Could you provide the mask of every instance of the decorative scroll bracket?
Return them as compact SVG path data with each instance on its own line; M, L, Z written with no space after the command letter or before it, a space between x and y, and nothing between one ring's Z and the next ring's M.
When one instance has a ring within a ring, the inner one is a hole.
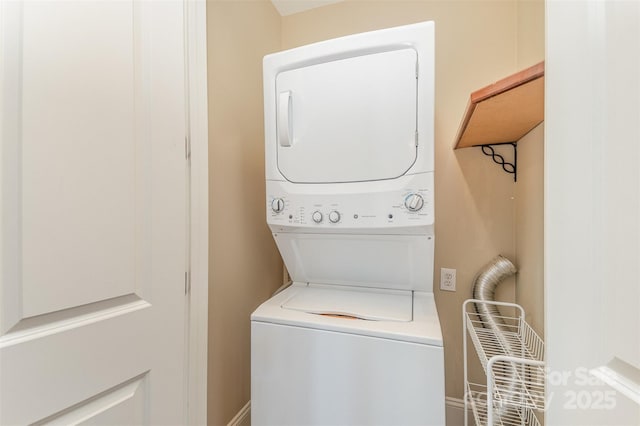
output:
M513 147L514 155L513 163L507 162L502 155L496 152L493 147L498 144L479 145L481 148L484 155L492 157L492 160L497 164L501 166L506 173L513 174L514 178L514 182L517 182L517 143L507 143ZM502 145L507 145L505 144L499 144Z

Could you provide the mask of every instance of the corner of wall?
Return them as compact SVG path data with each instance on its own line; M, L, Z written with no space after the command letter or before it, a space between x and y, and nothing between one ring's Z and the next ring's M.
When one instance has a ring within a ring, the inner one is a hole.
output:
M540 124L518 142L518 180L515 193L516 205L516 263L518 270L516 292L516 302L525 309L526 320L539 335L543 335L544 325L544 175L544 124Z
M250 314L262 301L266 300L282 282L282 262L265 220L263 105L262 86L262 59L264 55L279 50L281 41L281 17L269 0L254 1L211 1L207 3L209 138L209 293L208 420L210 424L226 424L250 400Z
M515 214L516 262L518 269L516 292L516 302L525 308L527 322L542 336L544 327L544 198L544 124L541 124L518 141L518 179L515 190ZM522 69L543 61L545 57L545 5L544 0L517 0L517 58L518 68Z

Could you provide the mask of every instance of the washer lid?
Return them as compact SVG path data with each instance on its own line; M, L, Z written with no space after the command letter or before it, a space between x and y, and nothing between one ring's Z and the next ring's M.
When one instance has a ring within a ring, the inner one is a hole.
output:
M278 293L258 307L251 315L252 324L261 323L268 323L289 326L298 327L325 332L338 332L429 345L439 347L443 347L443 340L437 311L432 293L416 291L411 292L413 300L411 321L397 321L353 319L342 316L321 315L284 307L289 301L312 289L317 289L322 286L294 282L291 286ZM383 293L378 289L367 289L358 287L347 290L359 293L364 292ZM323 287L328 291L345 291L342 287L328 285Z
M412 291L348 288L343 287L317 284L309 284L309 286L284 302L282 308L300 311L319 315L334 316L377 321L391 321L408 322L412 320Z
M288 180L295 183L326 183L367 181L396 178L405 174L417 159L417 53L412 47L398 50L361 55L280 72L276 78L276 94L277 162L280 173Z

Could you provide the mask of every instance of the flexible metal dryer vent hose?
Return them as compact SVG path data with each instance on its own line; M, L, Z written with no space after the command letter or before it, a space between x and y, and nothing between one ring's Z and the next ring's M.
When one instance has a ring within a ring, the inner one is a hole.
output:
M473 298L482 301L495 301L495 292L497 285L507 278L515 274L517 270L513 263L503 256L499 255L484 266L474 281L473 290ZM518 348L512 348L509 340L503 336L503 332L513 328L508 326L503 319L497 307L498 306L482 303L474 303L475 309L484 327L491 329L494 333L499 343L508 352L512 353ZM511 396L517 393L517 386L515 383L515 370L511 369L507 372L507 376L511 376L508 381L509 385L505 393L507 397L504 402L508 404L512 398ZM500 416L510 417L518 414L513 412L515 410L505 405L498 407L496 414Z
M499 255L484 266L474 281L473 290L473 298L482 301L495 301L495 292L497 285L510 276L514 275L518 271L512 262L502 255ZM495 305L479 304L475 303L475 309L483 323L495 330L508 330L505 323L502 319L499 310Z

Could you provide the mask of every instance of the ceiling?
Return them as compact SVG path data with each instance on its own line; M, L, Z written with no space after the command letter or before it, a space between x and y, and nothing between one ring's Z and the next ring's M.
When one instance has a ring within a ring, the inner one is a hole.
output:
M301 12L326 5L343 1L344 0L271 0L281 16L285 16Z

